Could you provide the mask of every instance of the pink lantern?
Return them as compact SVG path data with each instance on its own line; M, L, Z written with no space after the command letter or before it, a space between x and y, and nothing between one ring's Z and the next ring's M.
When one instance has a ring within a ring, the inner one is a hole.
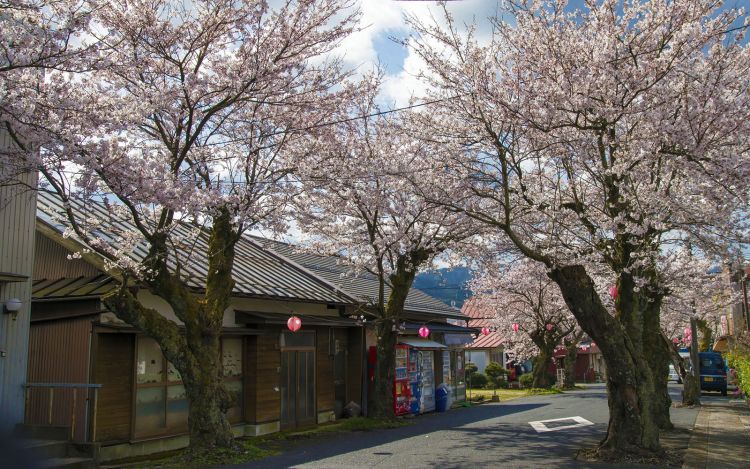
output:
M490 332L489 328L485 327L484 326L481 330L481 333L486 336L486 334L487 336Z
M679 343L679 339L675 337L673 340L673 342L674 344L678 344Z
M419 336L423 338L429 337L430 331L426 326L422 326L418 331Z
M613 300L617 298L618 292L617 287L618 286L614 285L609 288L609 294Z
M684 332L684 336L690 336L691 334L691 329L689 328L685 328L683 332Z
M288 319L287 324L288 329L294 332L298 331L301 327L301 320L298 316L293 316Z
M519 328L519 324L515 323L513 323L512 326L512 328L514 332L518 332Z
M551 331L554 327L554 325L552 324L546 324L546 327L547 331Z

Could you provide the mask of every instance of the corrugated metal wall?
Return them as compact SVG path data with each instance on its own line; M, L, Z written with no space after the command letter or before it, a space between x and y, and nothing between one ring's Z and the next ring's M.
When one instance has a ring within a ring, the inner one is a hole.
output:
M45 236L37 232L36 235L35 259L33 273L34 280L43 279L52 279L86 277L98 276L101 272L87 262L81 259L75 259L69 260L67 257L71 252Z
M29 345L28 383L87 383L89 375L90 339L92 328L92 321L98 316L94 315L68 319L34 322L31 327ZM50 415L49 389L30 389L26 412L26 422L32 424L48 424ZM52 424L70 426L72 422L73 396L72 389L54 389L52 411ZM85 441L86 403L87 393L79 388L76 398L76 441ZM64 309L66 303L61 303L59 308Z
M34 253L36 192L20 185L4 186L0 185L0 272L29 276L29 280L22 282L0 282L0 303L4 304L8 298L19 298L23 303L22 309L15 319L4 313L0 319L0 433L11 430L15 424L23 421L24 407L24 398L23 385L26 379L31 289L31 281ZM10 138L5 131L0 130L0 146L7 149L11 144ZM23 182L32 187L36 187L36 174L30 174L23 177Z

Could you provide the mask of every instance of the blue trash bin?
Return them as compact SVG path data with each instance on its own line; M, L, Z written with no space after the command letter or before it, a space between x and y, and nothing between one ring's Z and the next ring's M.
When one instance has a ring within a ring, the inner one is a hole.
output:
M442 386L436 390L436 412L444 412L447 410L448 396L448 391L446 387Z

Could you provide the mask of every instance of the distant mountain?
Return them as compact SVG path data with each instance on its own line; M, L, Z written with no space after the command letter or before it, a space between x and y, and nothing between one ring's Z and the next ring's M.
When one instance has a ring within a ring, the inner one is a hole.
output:
M455 268L443 268L419 273L414 280L414 287L447 304L460 309L466 299L470 297L471 293L467 286L467 282L472 278L472 271L466 267L457 267Z

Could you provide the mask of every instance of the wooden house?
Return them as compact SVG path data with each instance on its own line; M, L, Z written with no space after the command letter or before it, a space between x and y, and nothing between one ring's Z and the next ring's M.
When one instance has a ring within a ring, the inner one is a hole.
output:
M187 430L188 403L177 371L165 360L157 343L104 308L100 297L115 288L118 282L106 274L103 263L93 255L70 259L82 247L63 235L66 227L59 217L59 200L41 193L38 206L29 357L28 383L78 383L65 389L29 388L25 421L70 426L74 440L99 445L99 460L104 461L184 447L188 443ZM301 253L292 246L246 235L238 244L234 270L235 290L223 323L222 358L226 387L236 395L236 404L227 414L236 434L252 436L331 421L342 416L344 406L352 401L364 407L366 402L366 349L375 340L364 319L371 317L364 296L373 295L373 278L343 281L337 259ZM446 324L447 317L460 317L458 312L418 291L407 302L410 322L404 324L405 330L429 322L452 332L467 332L465 328ZM189 275L189 285L199 293L206 260L203 255L206 237L200 234L194 239L199 245L182 267ZM142 288L138 294L140 301L179 323L168 304ZM302 330L292 334L285 323L292 314L302 318ZM89 216L107 217L100 207L87 207ZM133 254L135 258L144 247L137 246Z

